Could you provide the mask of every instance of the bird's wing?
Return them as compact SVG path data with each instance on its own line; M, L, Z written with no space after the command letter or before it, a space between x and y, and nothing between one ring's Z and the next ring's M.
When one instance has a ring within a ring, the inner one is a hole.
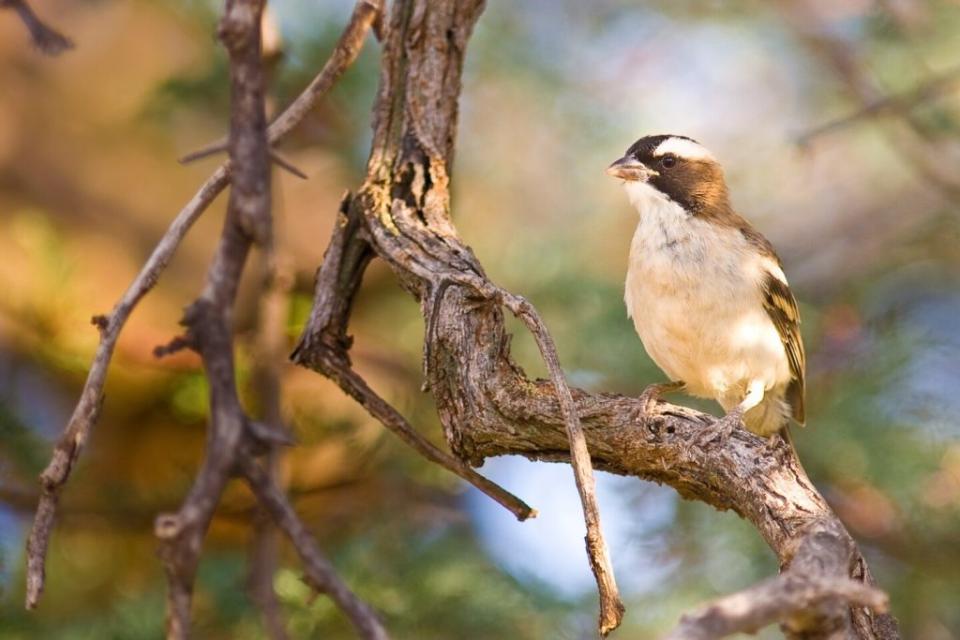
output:
M800 329L800 317L797 303L787 283L776 274L768 272L763 283L764 306L779 334L787 356L791 373L791 379L786 392L786 398L791 408L794 419L801 425L805 422L805 354Z
M786 391L786 398L791 408L793 418L801 425L805 422L805 353L799 327L800 317L797 303L783 275L782 265L771 243L745 220L741 218L740 230L746 240L771 261L762 283L764 306L779 334L787 356L791 373L791 379Z

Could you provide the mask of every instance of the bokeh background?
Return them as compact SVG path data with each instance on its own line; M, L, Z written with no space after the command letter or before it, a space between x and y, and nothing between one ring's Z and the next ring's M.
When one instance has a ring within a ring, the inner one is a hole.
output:
M603 168L641 134L678 132L697 138L723 160L736 206L778 246L801 305L809 360L809 423L794 436L806 468L861 545L903 625L905 639L960 639L960 151L960 4L956 0L490 1L469 47L453 192L456 223L495 281L533 300L553 331L569 376L578 386L634 394L662 376L647 358L624 312L622 282L635 214ZM217 162L180 166L175 159L225 133L228 95L225 57L213 37L219 3L195 0L34 0L34 8L75 39L78 48L54 60L36 53L12 12L0 12L0 638L156 638L162 634L164 586L151 529L156 513L177 508L203 452L207 391L195 357L186 353L157 362L150 351L176 333L182 307L196 296L221 223L223 198L200 220L155 291L137 309L121 339L109 378L103 416L63 499L50 554L47 592L37 612L23 612L23 543L37 495L35 480L76 399L98 338L88 318L111 308L169 222ZM320 376L289 366L284 371L284 414L301 443L285 455L281 474L299 509L349 584L378 609L397 638L592 638L596 603L582 543L583 527L569 467L512 459L491 460L482 470L541 510L541 518L524 524L414 454ZM600 474L600 505L629 610L619 638L654 638L689 608L776 572L775 560L753 529L731 514L681 500L667 487ZM378 47L371 39L359 62L282 149L311 179L276 175L276 208L294 279L285 331L292 345L309 310L311 285L342 192L359 184L369 141L369 112L377 81ZM418 309L382 264L369 270L353 321L356 364L369 381L437 442L443 441L430 398L419 391L422 324ZM261 638L263 629L245 588L252 502L241 487L232 487L209 533L195 597L197 638ZM271 111L287 103L322 64L353 5L347 0L273 2ZM288 548L274 582L293 638L350 638L350 629L326 598L311 599ZM257 296L252 277L238 311L241 384L249 388ZM543 373L531 341L515 325L517 358L532 375Z

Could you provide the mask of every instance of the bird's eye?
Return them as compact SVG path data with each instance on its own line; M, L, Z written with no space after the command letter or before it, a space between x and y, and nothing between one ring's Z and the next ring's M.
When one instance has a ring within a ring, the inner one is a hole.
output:
M662 167L667 169L671 168L675 166L677 162L677 158L673 155L666 155L661 158L660 163Z

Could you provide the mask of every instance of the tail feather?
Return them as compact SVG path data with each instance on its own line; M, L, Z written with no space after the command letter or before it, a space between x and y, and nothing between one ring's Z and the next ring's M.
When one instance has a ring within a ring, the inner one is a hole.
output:
M790 405L783 395L768 392L762 401L757 406L746 412L744 416L744 424L748 430L760 436L767 437L772 435L788 425L792 411Z

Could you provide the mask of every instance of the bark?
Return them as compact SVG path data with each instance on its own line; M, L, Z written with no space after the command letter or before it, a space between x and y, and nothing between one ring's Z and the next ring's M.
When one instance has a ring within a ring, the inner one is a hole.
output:
M367 177L357 194L346 200L318 278L314 308L294 356L295 361L330 376L367 407L371 392L349 367L349 308L371 256L385 260L420 304L425 322L425 385L434 395L447 442L456 455L476 466L491 456L517 454L538 460L569 461L571 453L561 391L555 381L533 381L511 360L503 307L520 316L535 313L527 302L491 284L471 250L459 237L452 222L449 189L463 58L471 29L483 6L477 0L400 0L394 4L383 55L381 85L374 111L374 136ZM719 637L761 622L782 621L791 638L899 638L895 620L884 612L885 604L855 543L808 478L788 443L778 439L768 442L741 430L728 440L697 447L695 437L716 418L661 402L648 412L633 398L573 390L573 397L595 467L670 485L686 498L700 500L722 510L731 509L752 523L777 555L788 580L759 586L742 594L749 606L764 610L758 615L716 624L726 609L714 606L712 615L688 618L684 637ZM600 628L605 633L608 613L602 610ZM799 591L806 593L801 610L796 605Z

